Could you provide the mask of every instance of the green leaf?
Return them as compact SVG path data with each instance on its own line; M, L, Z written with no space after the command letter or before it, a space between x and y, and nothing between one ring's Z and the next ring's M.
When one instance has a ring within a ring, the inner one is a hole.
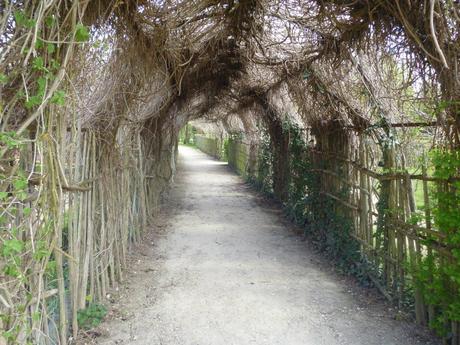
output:
M27 17L24 12L19 11L15 11L14 13L14 17L16 22L18 26L23 26L29 28L31 28L35 27L36 23L36 20L27 18Z
M32 63L32 68L35 70L46 70L44 66L44 62L43 57L39 56L35 57Z
M43 48L44 44L44 43L41 39L37 39L37 40L35 44L35 48L38 49Z
M49 16L45 18L45 24L48 28L52 28L55 22L55 18L53 16Z
M59 69L60 67L60 63L54 59L52 59L50 65L50 69L55 70Z
M4 273L8 276L10 276L16 278L20 276L20 273L17 268L13 265L6 265L4 269Z
M26 188L28 184L27 180L24 178L19 178L13 182L13 185L16 190L22 190Z
M98 326L102 321L106 315L107 311L106 307L100 304L90 303L87 308L79 310L77 314L77 321L79 326L83 329L91 329Z
M27 19L24 13L20 11L16 11L14 12L14 16L16 23L20 26L25 26Z
M6 84L8 82L8 78L5 74L1 73L0 74L0 84Z
M30 215L32 210L31 209L30 207L25 207L23 210L24 217L25 215L26 217Z
M90 35L89 31L87 27L80 23L76 25L75 36L75 40L80 43L82 43L88 41L90 37Z
M61 105L61 106L65 104L65 99L66 95L65 92L61 90L57 90L53 95L51 99L51 103L59 105Z
M38 86L37 95L43 97L45 93L46 85L47 81L46 78L42 77L39 77L37 81Z
M25 103L25 107L28 109L30 109L36 106L40 105L43 99L43 97L38 95L37 95L30 97Z
M30 29L30 28L34 28L36 25L36 20L32 19L28 19L26 24L25 25L26 27Z
M26 192L22 191L21 191L16 194L17 198L21 201L23 201L27 199L28 195Z
M56 262L53 260L49 260L46 266L45 273L50 277L52 277L56 275L56 271L57 267Z
M0 200L3 200L7 198L8 194L7 192L0 192Z
M4 256L8 256L12 254L20 253L23 250L24 246L23 242L19 240L15 239L10 239L12 240L6 240L3 244L2 253Z
M48 244L44 241L38 241L36 250L33 256L35 260L40 260L44 258L48 257L51 255L51 251L47 248Z
M54 53L56 49L54 44L50 43L48 43L47 46L47 52L50 54Z
M8 148L15 148L19 146L20 146L21 142L20 141L16 139L16 135L15 132L2 132L4 133L0 133L0 143L1 143L5 144ZM4 175L3 178L5 178Z
M41 317L41 313L39 312L34 312L32 315L32 320L37 321L39 321Z

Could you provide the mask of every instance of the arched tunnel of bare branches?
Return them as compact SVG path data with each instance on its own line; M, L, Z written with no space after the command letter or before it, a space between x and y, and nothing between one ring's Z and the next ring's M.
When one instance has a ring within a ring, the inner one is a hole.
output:
M122 280L130 267L127 258L142 240L161 208L161 199L175 178L179 141L194 141L203 150L228 160L230 165L259 189L279 202L289 218L303 229L305 236L348 274L358 276L421 325L434 330L445 344L460 345L460 3L455 0L189 0L6 0L0 2L0 271L1 344L70 344L86 329L85 318L103 311L107 293Z

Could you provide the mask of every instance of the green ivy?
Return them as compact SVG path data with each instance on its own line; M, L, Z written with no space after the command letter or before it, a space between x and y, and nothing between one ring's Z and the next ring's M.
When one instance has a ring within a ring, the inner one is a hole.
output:
M0 74L0 84L6 84L8 82L8 78L5 74L1 73Z
M289 218L305 228L305 232L318 248L335 261L341 270L355 276L365 285L371 285L368 276L369 264L361 258L359 244L351 235L353 223L350 217L344 212L340 212L339 207L334 200L329 199L322 194L320 188L321 184L319 174L311 169L314 168L310 158L308 145L303 136L301 128L293 122L285 121L283 125L284 135L289 135L289 157L288 162L290 170L288 196L285 208ZM273 192L273 157L270 139L267 130L260 129L261 137L258 161L258 174L256 186L264 192ZM338 192L343 199L347 199L349 191L345 189Z
M433 217L436 227L443 235L443 246L450 250L453 258L449 259L443 254L431 249L422 259L420 266L415 274L416 281L423 294L426 303L434 307L437 317L432 321L430 326L443 336L449 337L447 329L450 321L460 322L460 197L460 181L455 181L451 183L439 183L438 187L434 192L436 203L433 209ZM434 168L434 177L447 180L459 176L460 168L460 151L442 149L431 151L431 161ZM424 244L430 245L435 239L428 236Z
M32 19L27 16L25 12L21 11L15 11L14 14L14 18L18 26L22 26L31 29L29 28L34 28L36 24L36 20Z
M11 132L0 132L0 146L4 145L9 149L17 148L21 146L23 143L22 139L18 137L14 131L9 131Z
M87 330L92 329L98 326L103 320L107 313L107 310L105 306L97 303L92 303L86 308L78 311L77 316L78 325L82 329Z
M286 121L283 124L284 135L289 135L290 140L289 145L289 150L290 154L289 161L291 174L289 180L287 207L288 214L293 221L300 224L304 223L307 215L305 205L305 199L308 193L309 177L307 173L310 166L307 156L306 144L301 135L301 130L299 125Z
M87 27L80 23L76 25L75 34L75 40L80 43L83 43L89 40L90 36L90 35L89 31Z
M257 175L254 182L257 188L267 195L273 195L273 151L271 142L270 137L267 130L263 127L259 128L260 136L259 148L258 157L258 164Z

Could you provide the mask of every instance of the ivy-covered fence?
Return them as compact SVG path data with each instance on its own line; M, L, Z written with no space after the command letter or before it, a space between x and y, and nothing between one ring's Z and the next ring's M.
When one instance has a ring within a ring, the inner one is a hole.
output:
M137 103L136 90L144 85L137 77L145 73L130 74L130 78L120 77L123 68L112 69L111 47L115 46L107 35L92 35L91 24L96 22L98 2L52 1L6 1L0 7L0 224L0 344L67 344L78 341L79 329L89 329L103 318L108 292L122 280L129 248L138 241L158 206L160 194L171 178L174 169L176 129L167 122L167 116L130 119L126 109L139 109L128 113L139 115L142 103ZM127 66L121 62L123 54L117 54L118 66ZM104 63L95 56L107 58ZM119 47L118 52L130 50ZM140 63L132 63L139 69Z
M3 134L0 143L8 147L6 155L10 164L0 166L12 168L1 173L0 190L1 267L3 274L1 281L1 326L5 329L0 340L10 344L28 343L39 344L57 343L64 344L71 333L75 339L79 329L86 327L86 319L95 322L94 309L101 315L105 312L103 304L110 289L116 286L123 276L129 246L137 242L159 203L159 193L165 184L156 173L153 179L145 173L155 173L154 167L164 167L171 164L154 164L160 158L150 158L148 149L138 131L131 132L128 128L121 127L110 137L102 137L88 129L65 130L66 126L58 126L65 131L60 138L59 145L45 136L33 143L24 138ZM115 150L111 142L118 142L119 146ZM50 206L42 209L43 203Z
M286 121L283 125L283 133L289 139L288 156L289 177L285 182L288 196L282 200L287 213L292 220L304 227L306 235L334 260L341 269L356 276L364 284L375 286L391 302L412 313L419 324L428 325L442 335L445 344L459 345L460 297L460 157L458 151L446 149L433 150L419 159L407 158L392 135L386 136L382 130L377 141L371 133L355 131L332 126L304 129ZM261 137L257 147L241 140L231 139L228 146L229 165L266 193L276 196L273 189L273 143L265 131L261 131ZM248 152L256 152L256 162L250 162Z
M213 138L204 136L205 135L196 134L194 137L195 144L197 148L211 156L218 159L222 159L224 156L223 140L221 140L217 138Z
M228 160L229 165L239 174L245 178L249 179L253 179L258 168L257 164L258 160L257 160L259 148L258 144L246 142L234 136L229 138L227 144L226 149L226 153Z

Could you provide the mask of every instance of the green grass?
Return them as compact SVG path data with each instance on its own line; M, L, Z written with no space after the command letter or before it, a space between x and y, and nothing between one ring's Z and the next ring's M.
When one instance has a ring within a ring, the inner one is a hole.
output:
M425 204L424 197L423 186L423 182L419 180L414 180L416 181L412 181L412 185L414 193L415 203L416 203L416 207L418 210L423 209Z
M412 180L412 188L413 188L416 207L419 210L423 210L425 206L424 194L423 187L423 180ZM433 205L434 200L431 192L434 187L433 182L428 182L428 191L430 206L434 206ZM421 168L409 168L408 170L410 174L421 174ZM428 176L432 176L434 172L434 168L429 166L427 174Z

